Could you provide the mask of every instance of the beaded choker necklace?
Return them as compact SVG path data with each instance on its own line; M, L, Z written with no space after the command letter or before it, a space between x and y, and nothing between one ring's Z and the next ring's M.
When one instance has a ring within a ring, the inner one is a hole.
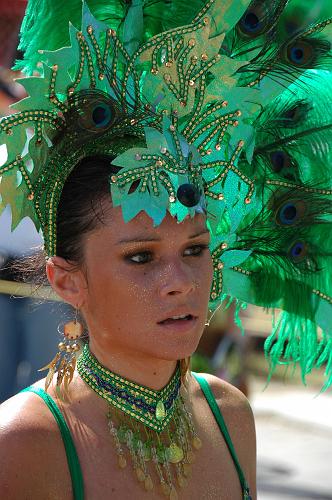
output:
M172 500L177 500L176 484L182 488L186 485L194 458L193 450L201 448L201 442L195 431L191 416L187 409L180 393L181 383L180 370L178 366L170 382L160 391L153 390L130 381L110 371L101 365L91 352L87 343L81 355L78 360L77 367L79 375L95 392L109 403L109 410L107 416L109 431L113 438L120 468L125 468L129 459L137 478L142 484L146 491L153 490L157 478L164 495Z

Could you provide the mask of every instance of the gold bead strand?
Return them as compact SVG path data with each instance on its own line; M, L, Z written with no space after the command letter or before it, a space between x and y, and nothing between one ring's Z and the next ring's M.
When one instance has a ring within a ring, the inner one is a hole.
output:
M137 478L139 482L144 482L145 478L144 473L140 467L139 460L133 445L133 430L128 428L126 432L126 444L130 454L132 461L133 467L136 477Z
M103 60L101 54L100 48L95 36L93 26L89 25L87 28L87 32L90 39L95 52L98 67L100 72L99 76L104 73L104 69Z
M187 46L183 48L179 57L177 61L177 69L179 77L180 87L179 93L181 96L181 102L186 103L188 98L188 94L190 86L189 84L190 76L189 69L185 72L183 67L185 60L195 44L195 39L190 39Z
M183 135L187 138L188 142L192 143L191 137L193 133L192 129L194 125L194 131L197 127L196 122L197 117L198 117L204 103L204 100L206 88L206 75L202 75L202 76L199 81L199 88L197 89L198 97L198 101L192 117L191 118L189 122L183 131Z
M211 115L215 113L225 107L225 101L223 101L218 104L214 106L203 114L195 123L195 129L191 131L190 138L190 142L194 142L201 135L202 131L203 131L207 130L213 126L214 126L215 121L220 120L224 121L228 119L230 117L229 113L217 119L212 122L210 122L201 129L196 132L195 131L207 118Z
M184 41L183 37L179 37L178 41L177 41L173 50L174 56L174 60L178 59L180 53L184 45Z
M324 300L325 300L331 304L332 304L332 297L329 296L318 290L315 289L311 291L318 296Z
M153 192L155 196L159 196L160 194L157 183L157 172L155 167L151 166L151 169L150 176Z
M177 89L176 85L173 82L170 75L169 74L165 74L164 76L164 80L167 86L170 91L174 96L180 103L184 101L182 101L181 91Z
M110 29L107 32L109 39L109 43L113 45L113 54L111 67L110 74L110 83L114 89L117 85L117 68L118 60L119 45L118 40L116 36L116 32L114 30Z
M91 89L96 87L96 82L95 69L92 56L91 53L90 48L84 37L82 35L81 39L81 43L83 44L85 54L87 59L87 63L88 71L90 79L90 85Z
M109 431L113 438L115 444L116 450L118 457L118 464L121 469L125 468L127 465L127 463L124 452L119 439L117 430L112 420L112 416L111 407L109 404L109 410L107 415Z
M201 68L196 74L192 76L192 80L195 82L196 80L200 78L207 73L210 68L218 62L220 61L221 57L218 53L217 55L207 62ZM203 53L201 58L204 62L207 61L206 55L204 54Z
M183 425L183 422L180 417L181 415L178 403L177 405L174 417L175 429L174 431L177 436L185 455L187 454L188 448L188 430L186 425Z
M166 149L162 151L163 156L166 158L167 170L172 173L185 175L188 171L184 168L178 167L177 162L173 155L168 151Z
M164 453L165 457L164 460L163 464L162 464L166 474L167 482L169 490L168 494L170 500L177 500L178 498L177 492L175 487L174 486L173 481L172 474L169 463L166 456L165 451Z
M85 61L85 53L84 46L82 43L81 36L82 38L82 31L81 33L80 31L76 33L76 37L78 42L79 48L79 63L77 71L74 80L70 86L67 90L69 96L73 95L74 92L77 87L81 81L82 79L84 69Z
M173 41L171 36L167 36L166 39L166 50L167 56L166 67L170 67L170 65L172 65L174 60L173 45Z
M50 83L49 88L49 98L50 102L58 107L62 112L67 111L67 107L63 102L59 100L56 94L56 81L58 69L58 65L54 64L52 67L52 71Z
M182 412L191 434L193 447L197 450L201 449L202 445L201 439L199 437L196 431L192 421L192 415L188 410L183 400L182 396L180 396L181 406L180 412Z
M104 51L102 61L102 68L104 69L107 65L107 61L108 59L111 42L111 38L112 38L109 28L106 32L106 36L105 40Z
M183 470L182 463L177 463L176 465L175 463L176 470L176 474L177 482L180 487L181 488L185 488L187 485L187 480L183 472Z
M21 160L21 156L19 155L17 155L16 159L13 161L7 164L6 164L2 167L0 167L0 175L2 175L7 172L13 169L13 168L18 166L18 162Z
M137 449L136 453L138 465L140 470L143 474L139 473L140 477L144 478L143 482L146 490L148 491L153 489L153 485L151 477L148 472L145 461L143 445L143 438L142 438L138 423L134 421L135 422L131 422L132 429L134 434L132 435L136 436L136 443ZM150 487L152 482L152 488Z
M176 194L173 186L171 182L168 178L165 173L160 172L159 175L159 179L160 181L164 186L167 191L168 195L170 200L176 198Z
M31 201L34 199L34 191L33 186L31 182L30 178L25 168L23 161L19 161L18 164L18 168L21 173L24 180L29 190L28 200Z
M324 195L330 195L332 194L332 190L321 188L323 189L315 188L309 188L305 186L291 183L283 181L273 180L266 180L266 184L271 185L275 185L289 188L293 188L310 193L314 193Z
M142 470L143 470L144 476L144 484L146 491L151 491L153 488L153 482L151 476L148 472L146 465L143 446L143 443L141 439L139 439L137 444L138 448L138 453L140 465Z
M166 479L166 485L163 489L164 494L170 498L174 498L174 500L178 497L173 495L177 495L176 491L173 484L172 473L170 468L168 456L166 454L166 447L161 440L161 435L157 434L158 445L159 451L162 455L162 467L164 471ZM168 434L165 436L169 438ZM171 444L169 439L168 443Z
M176 130L172 128L170 131L171 132L172 138L176 147L177 155L181 163L185 160L184 159L182 150L178 137ZM173 126L175 127L174 124Z
M39 122L37 122L35 126L35 132L36 140L35 144L38 146L40 146L42 142L43 136L43 127L41 123Z
M190 436L189 429L185 421L183 421L181 411L178 404L177 406L175 417L175 423L176 427L179 437L181 443L184 451L184 458L179 464L181 476L184 478L189 478L191 471L191 465L188 460L188 456L190 456L189 452L191 451L190 440Z
M201 21L202 18L210 8L215 2L215 0L209 0L204 6L202 9L193 20L192 23L196 23L200 21Z
M231 268L233 270L240 273L245 275L249 276L253 273L250 271L248 271L244 269L237 266L235 266Z
M162 492L167 496L168 494L168 489L167 484L164 477L161 466L160 466L157 453L155 446L151 446L151 451L152 459L159 479Z

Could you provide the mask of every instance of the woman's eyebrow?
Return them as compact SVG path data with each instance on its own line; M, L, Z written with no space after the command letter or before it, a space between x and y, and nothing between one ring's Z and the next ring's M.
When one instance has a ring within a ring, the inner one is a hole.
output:
M161 241L161 238L155 237L148 237L144 236L140 237L139 236L133 238L123 239L117 242L116 245L124 244L129 243L137 243L152 242L156 242ZM194 234L189 236L188 239L193 239L210 232L206 229L204 229Z
M193 239L202 235L206 234L210 234L210 231L206 228L202 230L190 236L189 235L189 239Z
M133 238L123 239L117 242L116 245L128 243L135 243L148 242L152 242L161 241L161 238L151 237L135 237Z

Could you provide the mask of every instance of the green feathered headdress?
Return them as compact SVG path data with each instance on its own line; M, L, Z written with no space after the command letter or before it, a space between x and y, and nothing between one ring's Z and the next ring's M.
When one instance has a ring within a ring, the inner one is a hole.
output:
M286 40L280 38L277 26L287 1L195 1L190 4L136 0L130 3L95 1L84 3L81 18L79 0L53 2L30 0L22 28L21 43L25 58L17 64L29 74L40 74L19 80L29 95L14 106L18 113L0 120L0 133L8 153L7 161L0 169L1 206L12 205L14 227L27 215L43 233L47 255L56 255L56 224L57 208L65 182L75 165L86 156L99 153L111 155L118 172L110 176L110 189L114 206L121 206L124 220L129 221L143 208L157 226L169 211L179 222L198 212L206 212L210 231L214 276L211 292L211 307L215 307L223 300L236 300L238 308L247 303L284 310L266 346L273 366L278 363L300 362L303 376L326 362L328 386L332 381L331 272L331 105L331 53L332 19L321 20L316 25L305 26Z

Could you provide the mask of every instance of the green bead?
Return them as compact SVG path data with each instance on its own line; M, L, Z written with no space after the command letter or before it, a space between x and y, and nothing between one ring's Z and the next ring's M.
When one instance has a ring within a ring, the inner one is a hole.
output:
M183 451L177 444L173 443L171 443L166 452L166 455L169 462L174 464L178 463L183 459L184 455Z
M158 462L163 464L166 460L166 448L162 445L160 445L156 451L157 452L157 456Z
M140 444L141 442L143 446L143 444L140 439L140 434L135 433L133 437L132 443L134 451L138 452L137 451L140 449Z
M118 438L121 443L125 443L126 441L126 436L127 428L123 426L122 426L118 429L117 434Z
M143 445L143 450L144 460L146 461L150 461L152 459L151 444L152 443L146 442Z
M160 400L157 404L156 409L156 417L158 421L164 420L166 416L166 410L163 402L161 401Z

